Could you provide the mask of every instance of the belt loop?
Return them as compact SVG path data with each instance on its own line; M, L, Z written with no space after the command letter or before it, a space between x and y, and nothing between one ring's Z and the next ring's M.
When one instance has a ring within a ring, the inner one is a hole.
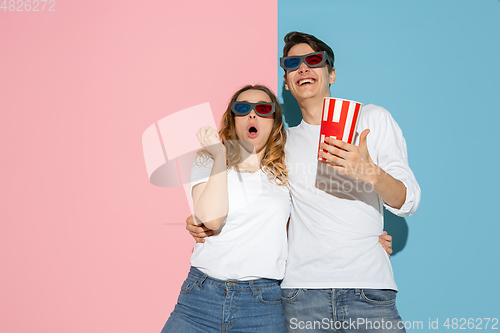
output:
M208 276L205 274L203 274L203 277L197 281L197 283L200 289L201 289L202 291L203 287L202 285L207 278Z
M249 285L252 291L253 296L257 296L259 291L259 289L255 287L254 282L252 279L250 282L249 280Z
M355 289L355 294L358 295L361 293L361 289Z

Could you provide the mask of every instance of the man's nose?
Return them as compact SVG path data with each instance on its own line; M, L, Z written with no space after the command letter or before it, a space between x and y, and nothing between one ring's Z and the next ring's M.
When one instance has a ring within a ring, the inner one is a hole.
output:
M309 67L307 66L305 62L302 62L299 67L298 69L298 73L307 73L309 71Z

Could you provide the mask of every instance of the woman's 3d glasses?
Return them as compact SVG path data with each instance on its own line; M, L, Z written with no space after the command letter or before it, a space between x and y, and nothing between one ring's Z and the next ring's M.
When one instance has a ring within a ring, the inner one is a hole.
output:
M231 104L231 109L234 114L243 116L248 114L251 112L252 108L258 116L267 116L273 114L275 111L275 103L271 102L267 102L253 103L242 101L233 101Z
M327 60L331 67L333 67L325 50L320 52L316 52L307 54L300 56L296 56L280 57L280 65L283 69L287 71L291 71L295 70L299 68L303 61L309 68L321 67Z

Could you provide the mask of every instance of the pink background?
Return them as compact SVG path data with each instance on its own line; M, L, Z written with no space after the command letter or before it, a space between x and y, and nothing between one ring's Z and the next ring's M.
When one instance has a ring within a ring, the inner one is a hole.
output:
M5 332L159 332L173 307L181 284L187 273L193 241L184 229L184 220L190 212L182 188L160 188L149 184L142 151L141 135L147 127L165 116L194 105L210 102L217 124L232 93L246 83L264 83L276 91L277 55L277 2L266 0L248 2L232 1L101 1L91 0L83 2L56 1L55 12L20 12L0 11L1 208L0 214L0 331Z

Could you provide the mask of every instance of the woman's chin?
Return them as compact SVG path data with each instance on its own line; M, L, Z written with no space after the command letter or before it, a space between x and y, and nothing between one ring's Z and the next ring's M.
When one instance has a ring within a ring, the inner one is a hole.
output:
M244 140L239 140L239 142L243 149L249 153L251 153L250 154L255 152L255 148L252 142Z

